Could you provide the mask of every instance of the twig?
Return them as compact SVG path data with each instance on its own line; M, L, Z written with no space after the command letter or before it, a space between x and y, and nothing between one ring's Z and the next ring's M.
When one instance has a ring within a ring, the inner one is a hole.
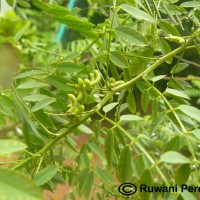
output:
M186 63L194 66L200 68L200 64L197 63L193 61L190 61L180 57L181 56L173 56L176 58L181 60Z

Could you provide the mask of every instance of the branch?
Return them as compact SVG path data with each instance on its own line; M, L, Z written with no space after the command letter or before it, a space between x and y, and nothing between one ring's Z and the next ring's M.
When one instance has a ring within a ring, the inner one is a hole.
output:
M190 61L180 57L181 56L173 56L178 59L179 59L184 62L186 63L194 66L200 68L200 64L197 63L193 61Z

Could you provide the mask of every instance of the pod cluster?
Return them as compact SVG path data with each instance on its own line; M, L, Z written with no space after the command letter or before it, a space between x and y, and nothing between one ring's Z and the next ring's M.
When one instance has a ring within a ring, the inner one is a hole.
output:
M69 108L66 113L66 114L75 116L79 116L84 110L85 109L84 105L87 101L87 91L93 90L92 89L93 87L100 83L101 79L101 74L98 70L94 70L94 73L90 73L90 77L91 78L87 79L78 78L78 84L77 84L74 86L76 90L75 96L74 94L68 94L68 97L71 102L72 103L67 106Z

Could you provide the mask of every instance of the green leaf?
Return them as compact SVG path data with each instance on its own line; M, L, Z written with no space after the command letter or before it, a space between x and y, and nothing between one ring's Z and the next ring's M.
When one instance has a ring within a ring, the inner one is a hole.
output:
M106 113L113 109L113 108L117 106L115 105L118 105L118 102L114 102L112 103L111 103L103 107L103 111Z
M81 192L85 197L87 199L89 199L90 192L92 188L94 180L94 172L92 171L88 173L87 174L84 180Z
M67 84L67 80L64 78L60 76L52 75L53 76L49 76L47 79L49 83L50 84L60 90L67 91L65 92L70 92L74 91L74 88L73 88Z
M127 4L123 4L119 7L122 9L133 17L137 19L144 20L151 22L155 22L155 19L150 15L145 12L140 10L137 8Z
M13 100L9 97L5 95L0 95L0 107L3 113L3 110L8 116L15 117L14 110L15 108Z
M180 186L183 184L185 184L189 178L191 170L190 165L188 164L184 164L179 166L178 167L175 171L175 179L176 183Z
M93 128L96 139L98 139L101 135L101 120L96 120L93 124Z
M120 155L119 162L116 169L117 176L118 180L122 183L130 181L133 176L133 170L131 165L131 161L132 159L130 147L126 146L122 151Z
M32 82L27 82L22 84L17 87L19 89L30 89L43 87L50 86L48 84L43 82L31 81Z
M39 0L32 0L33 4L37 7L47 12L50 12L51 10L50 5L48 4L46 4L42 2Z
M27 148L26 144L23 143L19 141L11 139L0 139L0 155L9 154L15 152L21 151Z
M70 15L63 15L65 16L58 15L54 15L54 19L55 19L60 22L66 25L72 29L77 31L84 36L88 38L89 37L95 37L98 35L93 31L91 30L94 26L95 25L82 19L81 18Z
M156 117L158 113L158 99L154 99L152 102L152 114L153 118L157 118Z
M165 153L161 156L160 161L172 164L181 164L190 163L190 160L186 157L179 153L174 151L169 151Z
M16 4L17 2L17 6L18 5L25 8L30 8L31 6L27 1L23 0L17 0Z
M114 152L114 135L112 130L108 130L105 140L105 156L109 167L113 166L112 165L112 163Z
M15 0L6 0L7 4L11 6L11 8L14 4Z
M168 142L167 143L164 149L164 152L171 151L178 151L180 148L181 140L180 136L176 136L174 137Z
M134 45L143 46L147 46L147 39L140 33L136 31L132 28L128 27L117 27L115 30L116 33L119 37L123 39L127 42L129 42Z
M75 52L71 52L67 53L67 55L68 56L64 57L64 61L68 61L73 60L73 59L78 57L80 54L81 53Z
M102 180L103 182L109 185L110 184L113 182L113 178L111 174L108 170L102 169L97 166L96 165L95 169L98 175Z
M200 2L198 1L189 1L182 3L181 6L184 7L199 7L200 6Z
M40 189L41 188L36 187L36 185L30 179L19 173L12 170L1 168L0 169L0 199L5 200L14 200L18 199L23 200L42 200L42 193Z
M89 168L84 168L83 170L79 172L79 173L76 177L74 181L74 184L77 184L78 181L79 184L78 186L79 190L82 190L82 187L85 179L89 171Z
M56 16L56 15L60 16L58 15L62 16L65 15L70 14L70 11L66 8L65 7L54 4L48 4L48 6L49 6L51 10L50 11L52 14Z
M13 78L15 79L19 79L32 76L37 75L42 75L47 74L45 71L41 70L28 70L28 71L21 73Z
M184 93L184 92L177 90L169 88L167 88L165 92L174 96L183 98L187 99L191 99L188 97L189 96Z
M115 127L114 132L116 136L117 136L119 140L122 144L124 146L126 146L125 137L124 139L124 134L119 128Z
M71 62L65 62L61 63L56 66L56 70L64 73L68 73L70 74L77 73L83 70L83 67L75 63Z
M173 74L180 72L187 68L189 65L190 64L184 63L180 63L176 64L171 70L170 73Z
M14 39L15 41L19 41L25 33L29 28L29 27L28 23L26 26L22 28L15 34Z
M41 101L48 98L50 96L39 94L33 94L31 95L30 95L23 97L24 102L25 101L29 101L34 102Z
M2 127L6 125L6 120L4 114L3 115L0 111L0 130L1 128Z
M164 56L172 51L171 48L167 42L167 41L162 38L159 38L159 43L161 50L163 56ZM169 58L166 62L166 63L171 64L172 62L172 58Z
M57 172L58 168L57 170L57 167L51 166L49 166L41 170L35 175L33 179L37 186L40 186L46 183L54 177Z
M147 185L151 185L153 184L153 180L150 170L145 169L142 174L139 180L140 185L143 184ZM151 193L147 192L140 192L139 195L140 195L140 199L143 200L148 200L153 199L149 197L151 197Z
M199 123L200 121L200 110L195 107L186 105L181 105L177 107L186 115L198 121Z
M141 106L143 111L146 112L148 107L149 101L149 92L150 91L146 90L142 93L141 100Z
M186 190L183 190L183 193L182 191L180 195L182 196L183 200L197 200L197 198L193 195L194 194Z
M120 121L133 121L142 120L142 118L136 115L133 115L129 114L127 115L121 115L120 117Z
M104 155L99 147L94 143L88 143L89 148L94 152L101 158L104 160L105 159Z
M165 77L167 76L165 75L160 75L153 77L151 80L151 81L156 82L164 78Z
M174 36L181 36L177 29L176 30L175 26L173 26L170 24L166 22L162 21L158 23L160 24L159 25L165 34L170 34Z
M192 130L191 132L199 141L200 139L200 129L194 129L196 130Z
M136 111L136 104L134 94L131 92L129 92L127 96L126 101L128 104L128 109L133 113L137 112Z
M78 129L83 132L87 134L93 134L93 131L87 126L83 124L82 124L78 126Z
M121 54L115 51L114 51L110 53L110 59L114 64L120 68L128 68L129 65L128 62L125 57Z
M39 110L35 112L34 113L35 116L40 122L41 123L47 128L55 128L51 119L43 110Z
M35 112L43 108L44 108L55 101L57 99L50 97L48 98L47 98L43 100L38 102L32 107L31 111L34 112Z

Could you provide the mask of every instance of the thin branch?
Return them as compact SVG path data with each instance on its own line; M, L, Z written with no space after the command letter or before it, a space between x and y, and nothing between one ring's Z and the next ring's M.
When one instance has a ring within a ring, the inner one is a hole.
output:
M179 59L184 62L186 63L194 66L200 68L200 64L197 63L193 61L190 61L180 57L181 56L173 56L178 59Z

